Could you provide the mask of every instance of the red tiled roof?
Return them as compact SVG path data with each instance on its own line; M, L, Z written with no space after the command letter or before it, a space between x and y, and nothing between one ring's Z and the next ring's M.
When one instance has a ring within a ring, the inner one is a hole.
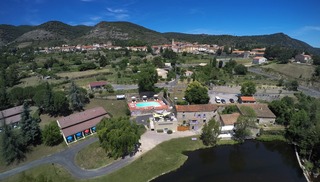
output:
M92 87L103 86L107 84L107 82L105 81L100 81L98 82L92 82L89 84L91 88Z
M102 107L98 107L96 108L90 109L85 111L73 114L66 117L65 117L58 119L58 122L60 126L62 129L65 128L73 126L86 121L91 120L94 118L104 115L108 114L107 113Z
M254 97L250 96L242 96L240 97L241 101L246 102L255 102L256 101Z
M218 109L219 108L215 105L211 104L200 104L198 105L176 105L176 108L177 112L191 112L208 111L214 111Z
M222 122L224 126L227 125L234 125L234 124L237 120L240 115L240 113L233 113L231 114L226 114L220 115Z

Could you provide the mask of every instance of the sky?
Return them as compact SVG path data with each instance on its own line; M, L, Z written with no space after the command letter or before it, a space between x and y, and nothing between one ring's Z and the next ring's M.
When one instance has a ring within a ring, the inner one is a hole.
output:
M224 34L240 36L245 35L260 35L277 33L282 32L293 38L306 42L312 46L320 48L320 0L157 0L50 0L1 0L0 11L0 24L23 25L38 25L53 20L60 21L72 25L88 25L92 26L102 21L128 21L159 32L176 32L198 34L208 34L219 35Z

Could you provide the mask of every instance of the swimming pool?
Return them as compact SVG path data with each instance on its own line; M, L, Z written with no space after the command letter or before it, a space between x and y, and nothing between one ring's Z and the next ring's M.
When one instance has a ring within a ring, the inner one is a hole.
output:
M151 106L156 107L161 106L159 102L139 102L141 103L137 103L136 106L137 107L150 107Z

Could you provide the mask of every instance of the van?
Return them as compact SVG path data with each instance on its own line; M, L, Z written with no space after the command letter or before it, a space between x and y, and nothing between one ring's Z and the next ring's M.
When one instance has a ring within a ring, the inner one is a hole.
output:
M221 101L220 97L216 96L215 99L216 103L221 103Z

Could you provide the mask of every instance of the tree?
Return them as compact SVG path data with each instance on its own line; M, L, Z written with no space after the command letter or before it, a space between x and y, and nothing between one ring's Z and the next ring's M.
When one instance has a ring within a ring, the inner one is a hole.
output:
M129 122L129 118L123 117L118 118L105 118L99 123L97 127L98 131L98 135L101 147L105 150L108 155L116 159L120 157L123 157L127 155L135 152L137 148L141 134L138 126L135 122Z
M202 141L204 145L209 146L207 145L213 146L217 145L216 144L219 140L218 136L219 136L220 131L220 127L218 121L217 123L213 117L207 124L206 122L202 129L202 134L201 132L200 138Z
M293 81L289 81L285 83L285 85L286 89L294 91L297 91L299 86L299 84L297 80L291 80Z
M18 74L19 76L18 67L15 65L11 65L6 72L6 77L8 86L11 87L18 83L19 79Z
M250 131L249 127L255 127L256 116L255 111L251 108L247 106L241 106L240 108L242 115L240 115L235 124L235 132L234 136L238 141L243 142L247 137L251 135L251 131Z
M9 104L9 100L6 88L6 81L5 72L2 68L0 71L0 110L2 110L8 108Z
M187 101L191 104L206 104L209 102L210 98L208 94L208 89L205 87L201 85L202 84L197 81L195 81L188 85L188 86L185 92L185 97Z
M12 88L9 94L9 99L11 104L12 103L14 105L21 105L25 99L24 90L22 87L15 87L13 88Z
M43 110L45 112L49 113L52 111L53 103L53 96L52 89L48 82L47 82L43 84L38 86L36 90L37 90L33 98L33 100L37 106Z
M60 132L60 128L59 127L55 121L51 121L48 125L45 125L44 129L42 131L42 138L44 143L48 146L52 146L60 144L63 140L62 136Z
M241 75L246 75L246 74L248 70L246 69L248 68L241 64L237 64L239 65L235 66L234 70L236 74Z
M13 131L12 127L5 124L5 122L4 122L2 134L1 146L2 150L1 150L3 158L5 161L7 165L8 165L16 160L20 161L21 160L25 158L25 155L26 147L23 140L22 136L17 129L15 133L15 131Z
M312 58L314 66L315 65L320 65L320 56L316 55L315 54Z
M244 83L241 85L241 90L240 90L242 95L247 96L251 96L256 93L256 87L255 83L249 81Z
M24 102L23 106L23 110L21 114L20 127L21 133L24 138L25 144L27 145L34 144L32 145L40 144L41 142L41 132L40 128L39 123L36 119L32 118L30 114L30 110L28 105L27 102Z
M52 109L51 114L56 115L62 114L68 112L69 110L69 103L67 97L66 97L64 92L60 91L58 91L53 93L53 105Z
M154 91L154 84L157 83L158 77L157 73L154 67L147 67L149 68L142 69L140 73L138 75L138 83L139 91Z
M77 111L83 110L83 109L85 102L86 98L85 93L83 93L77 85L73 82L71 82L71 85L69 90L69 94L68 96L70 104L71 110L79 110Z
M99 63L100 67L104 67L109 64L111 63L106 59L107 58L103 55L102 55L99 60Z
M223 109L222 114L230 114L238 112L238 109L236 105L228 105L230 106L226 106L224 110Z

